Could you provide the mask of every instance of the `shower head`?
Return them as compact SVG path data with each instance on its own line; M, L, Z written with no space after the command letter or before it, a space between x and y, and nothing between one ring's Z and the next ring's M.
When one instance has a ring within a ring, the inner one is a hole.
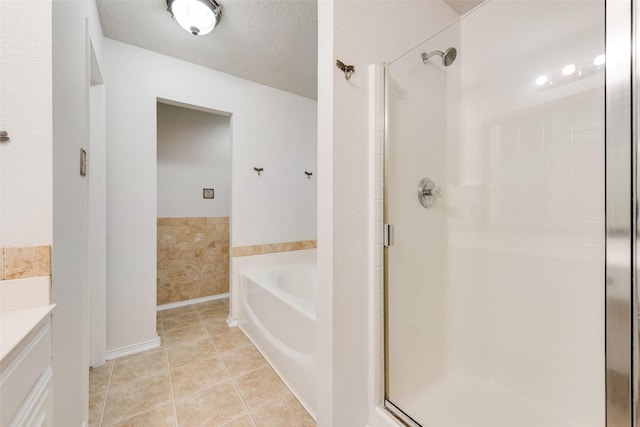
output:
M438 50L429 53L423 52L421 55L423 63L427 64L428 59L436 55L442 57L442 65L446 67L450 66L455 60L457 56L457 50L453 47L447 49L447 50L443 52Z
M445 51L442 61L444 66L450 66L455 60L457 56L457 51L455 48L451 47Z

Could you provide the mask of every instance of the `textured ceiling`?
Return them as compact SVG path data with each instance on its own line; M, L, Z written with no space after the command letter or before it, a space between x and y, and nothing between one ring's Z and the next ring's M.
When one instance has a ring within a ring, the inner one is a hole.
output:
M103 30L106 37L217 70L259 83L317 100L317 0L221 0L223 15L221 22L210 34L203 36L194 36L182 29L166 10L166 0L96 0Z

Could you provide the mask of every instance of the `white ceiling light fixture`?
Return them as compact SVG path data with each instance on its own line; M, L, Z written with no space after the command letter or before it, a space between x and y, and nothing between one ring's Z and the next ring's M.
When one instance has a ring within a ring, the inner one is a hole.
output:
M168 10L182 28L194 35L205 35L211 32L215 26L219 23L222 15L222 5L215 0L167 0Z

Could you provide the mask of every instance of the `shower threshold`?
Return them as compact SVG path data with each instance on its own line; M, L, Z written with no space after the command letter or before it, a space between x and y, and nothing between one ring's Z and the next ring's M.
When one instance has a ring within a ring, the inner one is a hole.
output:
M543 426L564 427L584 427L590 424L582 420L569 419L555 408L549 407L497 382L477 380L467 380L456 378L446 378L439 381L424 391L402 401L401 411L428 427L459 427L463 426L486 427L539 427ZM403 417L391 407L391 411ZM604 422L592 425L600 425ZM390 402L392 406L397 406Z

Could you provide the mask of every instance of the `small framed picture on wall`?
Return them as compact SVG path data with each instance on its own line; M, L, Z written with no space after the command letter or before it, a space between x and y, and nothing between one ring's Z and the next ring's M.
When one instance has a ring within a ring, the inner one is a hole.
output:
M214 199L214 189L212 188L203 188L203 198L206 199Z

